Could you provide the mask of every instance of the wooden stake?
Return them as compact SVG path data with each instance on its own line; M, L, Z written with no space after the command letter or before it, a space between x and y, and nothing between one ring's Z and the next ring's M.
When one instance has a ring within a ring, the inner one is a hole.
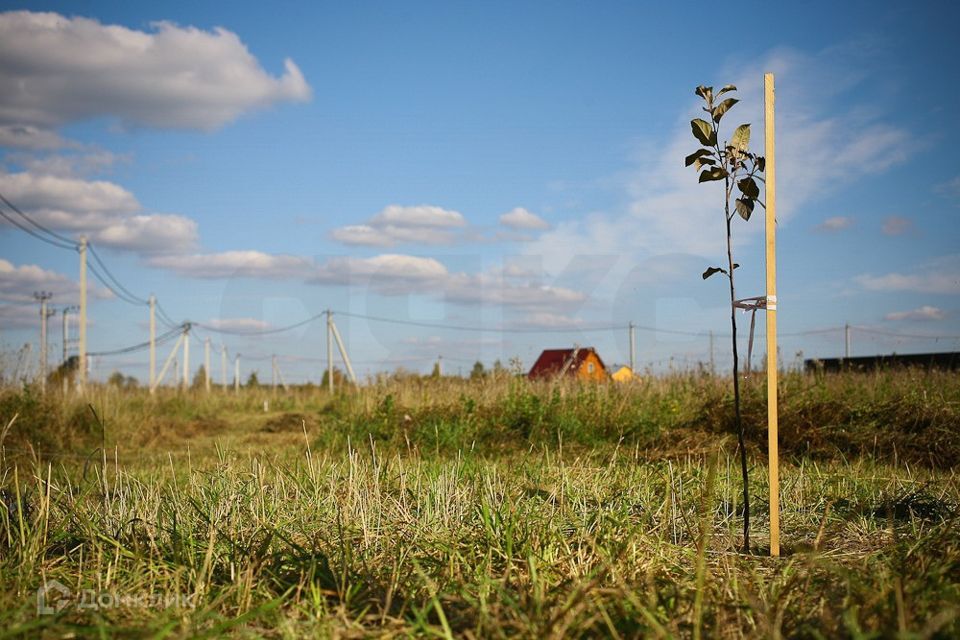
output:
M768 73L764 75L765 105L765 138L766 222L766 280L767 376L768 422L768 458L770 497L769 501L770 515L770 555L776 557L780 555L779 490L778 417L777 310L776 267L776 183L775 160L775 99L774 74Z

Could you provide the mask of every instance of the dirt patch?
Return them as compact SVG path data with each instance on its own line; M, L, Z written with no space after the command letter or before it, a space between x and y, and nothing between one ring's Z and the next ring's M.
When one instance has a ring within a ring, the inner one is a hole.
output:
M230 428L230 424L225 420L218 418L200 418L184 422L178 423L175 428L176 434L181 437L188 438L204 435L217 434L225 431Z
M300 432L304 429L304 422L308 431L315 425L315 421L310 417L300 413L285 413L268 419L260 429L261 432L274 433L281 433L293 431Z

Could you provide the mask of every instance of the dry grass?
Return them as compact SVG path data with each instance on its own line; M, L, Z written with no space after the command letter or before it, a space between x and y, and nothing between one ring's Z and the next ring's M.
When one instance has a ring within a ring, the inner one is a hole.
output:
M456 381L394 381L332 399L312 389L273 396L269 390L247 390L240 397L164 395L158 399L104 388L91 391L90 405L70 400L54 404L21 395L4 397L2 424L19 414L5 435L0 516L1 635L213 636L343 636L400 635L487 637L649 636L750 637L954 637L960 634L960 537L957 521L960 487L943 451L923 456L904 441L909 433L937 439L951 433L956 447L957 376L902 374L785 379L785 424L851 434L843 446L789 447L782 478L784 558L737 554L739 476L725 435L724 381L690 376L654 381L640 388L535 386L507 379L472 385ZM110 607L68 607L55 615L37 616L35 591L46 580L58 580L77 594L88 588ZM760 457L753 476L758 541L765 539L767 486ZM28 429L46 433L42 447ZM881 450L885 442L896 442L897 452ZM753 389L747 406L759 403Z

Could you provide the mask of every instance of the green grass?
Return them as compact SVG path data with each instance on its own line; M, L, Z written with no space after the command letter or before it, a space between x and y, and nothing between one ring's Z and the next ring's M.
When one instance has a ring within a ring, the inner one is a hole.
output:
M11 392L0 397L0 431L15 417L2 439L4 504L0 511L0 635L246 636L635 637L955 637L960 634L960 488L956 477L960 380L956 375L894 372L873 375L789 376L783 381L782 559L766 556L767 499L762 388L748 387L756 550L751 556L739 553L739 473L730 439L727 383L710 377L676 376L635 387L530 385L523 381L392 381L331 398L316 390L244 390L241 396L163 393L160 397L96 387L82 401ZM68 607L52 616L37 616L35 591L46 580L57 580L76 593L91 589L110 607Z

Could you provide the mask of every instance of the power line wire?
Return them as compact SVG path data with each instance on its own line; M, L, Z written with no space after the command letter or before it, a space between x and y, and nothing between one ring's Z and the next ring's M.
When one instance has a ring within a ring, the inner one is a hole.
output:
M43 225L21 210L0 192L0 200L37 230L31 229L13 218L0 207L0 215L16 227L24 231L37 239L57 247L76 251L80 247L75 241ZM123 285L102 259L92 243L88 243L88 248L92 257L106 276L102 275L92 264L87 264L91 271L98 280L120 299L134 305L148 305L149 301L138 296ZM165 321L170 326L176 326L167 316Z
M264 330L250 331L236 330L216 327L202 323L193 323L194 325L215 333L228 335L245 336L255 336L270 335L285 332L308 324L322 317L325 314L321 313L310 317L306 319L293 324L278 328Z
M87 355L93 357L119 355L143 350L150 347L150 340L142 343L116 349L96 352L88 352ZM154 343L159 346L170 341L178 335L183 327L176 327L157 337Z
M171 317L165 310L158 299L155 298L155 303L157 312L161 319L161 321L171 327L179 326L179 323L175 322Z
M567 328L551 327L543 328L503 327L497 328L460 325L450 325L365 315L347 312L333 312L337 315L378 322L409 326L447 330L478 332L507 333L536 333L553 332L557 333L594 332L627 329L628 325L619 325L587 327L573 327Z
M76 245L67 244L53 240L25 226L10 216L0 207L0 215L13 225L37 239L56 247L63 249L72 250L76 250Z
M901 333L869 328L867 327L851 326L851 330L862 332L887 336L891 337L895 337L915 339L920 339L947 340L960 339L960 335L950 335L938 336L918 334Z
M134 294L122 284L118 280L109 269L100 257L92 243L88 243L88 248L93 258L103 271L116 286L119 289L124 292L129 299L141 305L145 306L149 305L149 301Z
M76 242L75 241L52 230L46 227L30 217L22 211L15 205L8 200L1 192L0 194L0 200L36 228L69 245L76 246Z
M87 268L94 276L98 280L119 299L132 305L137 306L142 306L140 302L137 299L129 297L112 286L105 276L102 275L93 264L88 264Z

